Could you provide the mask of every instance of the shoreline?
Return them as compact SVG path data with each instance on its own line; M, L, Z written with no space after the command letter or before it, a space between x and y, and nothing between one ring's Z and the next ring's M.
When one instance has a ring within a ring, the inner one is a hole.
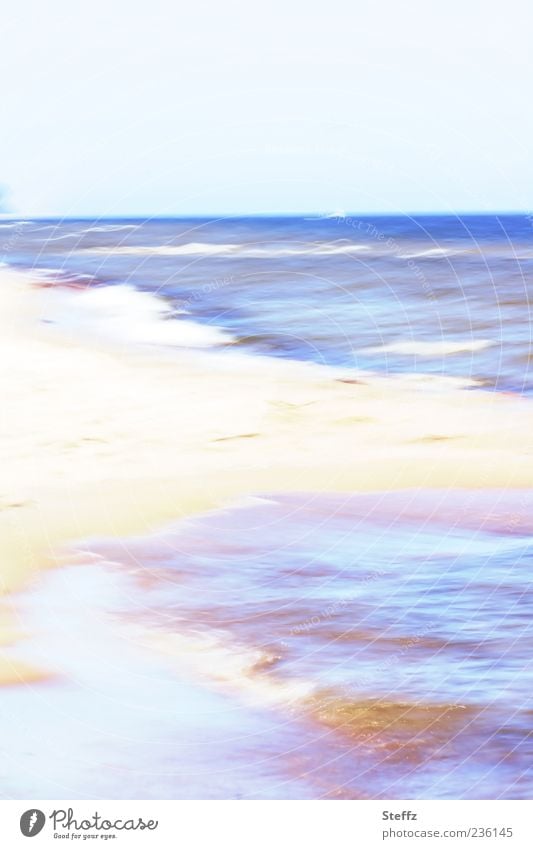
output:
M0 350L10 370L1 377L5 410L2 418L3 478L0 494L0 521L11 520L12 534L39 539L51 553L56 545L92 533L128 533L213 508L229 500L263 491L322 490L327 491L399 489L424 485L478 488L527 486L531 481L533 403L523 397L450 388L429 392L387 377L370 376L364 384L359 372L353 385L332 377L333 370L272 359L270 368L256 370L253 357L241 357L236 372L208 371L210 358L137 351L75 341L39 323L43 294L28 275L0 271L0 306L4 325ZM184 396L187 406L176 404L176 391ZM136 484L134 504L131 500L131 484ZM470 469L460 464L468 457Z
M473 746L499 730L497 708L487 727L474 721L483 706L474 698L463 701L461 687L444 687L436 703L408 685L410 667L435 658L440 675L447 675L447 657L438 665L439 648L447 639L447 611L432 613L435 635L417 615L417 588L411 586L409 551L420 557L427 521L447 539L442 553L455 564L467 538L489 531L479 551L507 550L521 552L520 534L530 534L533 404L521 397L455 389L443 382L415 382L272 359L111 344L53 323L50 294L23 275L0 275L0 310L4 319L1 434L0 543L3 593L0 597L0 685L3 695L4 796L15 798L347 798L399 794L409 776L393 752L423 759L473 721ZM334 664L351 654L360 658L359 687L348 695L299 660L317 618L314 649L338 648ZM407 552L400 562L395 593L406 587L405 609L413 608L404 626L399 600L384 612L383 641L374 646L379 621L342 620L352 592L377 615L391 578L382 572L391 546ZM493 792L477 760L452 787L467 798L471 783L484 798ZM359 545L369 553L342 584L343 565ZM368 664L376 667L388 670L385 690L375 686ZM431 772L408 786L412 799L426 791ZM311 563L323 528L324 562ZM367 783L354 776L354 748ZM353 533L353 548L341 547L347 533ZM429 737L417 747L417 735L426 727ZM382 532L389 547L373 549ZM436 779L431 793L447 797ZM501 582L497 571L486 592ZM348 643L336 642L348 627ZM502 679L513 685L513 668ZM518 719L511 733L523 733Z
M439 550L446 559L460 598L461 558L475 586L476 558L484 559L486 570L478 574L479 587L489 598L501 581L497 556L511 554L507 593L512 592L512 575L521 582L519 563L531 528L529 505L533 491L427 491L314 497L307 493L262 498L166 527L152 535L115 540L93 539L72 549L62 568L43 573L31 588L13 597L20 620L36 638L17 648L20 658L50 670L24 687L4 687L3 755L13 764L3 781L4 792L14 797L67 795L74 798L303 798L363 798L381 793L395 799L408 779L410 799L426 792L431 752L460 738L476 752L484 735L500 737L499 724L522 705L528 684L514 690L517 663L527 660L527 643L508 625L514 664L505 667L501 704L493 695L484 700L464 675L437 691L411 676L413 664L427 665L444 678L462 648L472 667L484 661L472 648L472 631L459 632L457 643L446 638L449 614L464 626L462 611L446 611L446 590L440 615L434 611L429 624L415 604L406 618L394 594L408 588L414 577L421 589L440 578L438 560L431 578L431 562ZM368 592L380 603L393 574L383 562L388 546L343 575L342 557L328 555L308 571L317 540L335 536L343 551L342 537L355 519L354 540L366 551L383 534L396 540L395 550L407 549L397 563L397 581L380 639L371 620L356 625L349 612L355 602L345 580L351 580L360 605ZM460 772L451 791L434 784L435 798L448 798L453 792L489 799L492 787L480 763ZM350 670L350 662L359 666L354 688L331 685L320 664L307 666L308 645ZM517 597L503 593L497 619L505 620ZM505 647L492 646L484 660L490 675L491 659L505 658ZM59 760L49 753L61 750L65 733L73 743ZM421 764L422 776L418 781L408 768L411 757ZM354 773L354 754L366 778L364 789ZM416 559L413 574L405 574L409 549ZM34 775L34 763L47 764L46 775ZM519 798L528 796L528 784L516 790ZM104 750L107 769L101 770L100 751ZM315 591L306 599L307 578ZM264 583L272 588L264 598L260 589ZM293 556L283 543L296 542ZM230 592L238 575L239 593ZM317 591L317 569L324 595ZM404 766L394 753L405 752ZM525 726L517 719L513 733Z
M0 419L3 473L0 494L0 587L4 595L23 586L38 570L61 563L63 545L95 535L112 537L148 533L170 521L219 507L247 495L308 490L325 492L397 490L415 487L516 488L529 487L533 478L533 404L523 397L448 388L429 390L393 378L357 375L353 383L333 377L332 370L274 359L257 369L252 356L239 358L238 368L221 368L218 354L197 356L109 346L75 338L40 320L48 296L27 274L0 269L0 293L3 414ZM0 645L7 643L13 630L6 613L6 624L0 628ZM0 683L14 671L0 668Z

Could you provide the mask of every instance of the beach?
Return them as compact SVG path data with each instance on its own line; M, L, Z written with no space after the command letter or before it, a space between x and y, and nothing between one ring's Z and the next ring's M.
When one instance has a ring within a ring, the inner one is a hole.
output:
M465 391L406 380L404 387L383 377L336 377L329 369L271 360L266 363L240 360L236 369L230 359L158 356L156 352L92 344L63 336L41 320L47 294L30 277L3 270L0 280L2 331L2 549L4 590L10 589L60 555L61 544L93 534L141 533L171 518L201 512L245 495L269 491L366 491L420 487L430 482L433 487L526 487L532 482L533 410L530 402L518 396Z
M239 355L230 345L205 352L163 350L154 345L137 346L67 330L54 320L54 293L33 275L2 268L0 276L1 354L2 359L0 436L2 476L0 494L0 555L2 567L1 683L16 699L39 699L39 681L45 688L74 671L62 655L69 631L62 631L62 639L38 640L39 604L28 604L43 583L49 625L66 610L60 593L47 590L47 580L60 587L62 578L46 577L46 569L73 577L63 587L80 599L75 575L87 575L92 561L84 541L93 538L118 540L158 533L171 523L271 493L373 493L424 489L501 491L527 489L533 479L533 404L520 395L458 388L453 381L368 375L316 364ZM109 651L120 667L120 636L114 631L107 642L89 628L71 639L89 651L94 637L94 653ZM114 792L108 784L86 779L81 769L68 788L85 798ZM190 663L182 646L171 664L178 679ZM89 592L85 615L98 621L101 598L93 601ZM145 780L131 787L130 799L147 793ZM52 792L46 780L41 794L38 782L31 787L32 796ZM156 645L139 638L142 651L158 651ZM4 792L24 794L24 785L16 782ZM83 291L71 290L67 297L83 297ZM311 790L287 790L303 797ZM125 666L133 669L136 662L129 657ZM128 641L128 653L136 643L135 637ZM64 621L75 622L71 609ZM165 798L161 786L154 797ZM88 677L87 688L97 679Z

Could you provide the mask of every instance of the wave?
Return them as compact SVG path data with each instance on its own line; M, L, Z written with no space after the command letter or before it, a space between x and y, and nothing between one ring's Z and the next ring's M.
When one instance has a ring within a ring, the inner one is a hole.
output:
M484 381L465 376L444 375L422 372L403 372L387 376L383 376L377 373L373 374L383 383L389 381L391 387L402 385L407 387L412 386L422 390L438 391L442 390L465 389L479 388L484 385Z
M187 633L170 633L163 629L150 630L137 625L137 642L164 654L182 675L186 675L239 697L254 707L272 707L287 711L289 716L306 718L324 727L337 736L346 738L370 751L399 752L413 756L418 752L420 756L445 743L471 725L480 712L478 705L394 699L385 696L370 698L351 693L342 687L323 688L320 675L315 679L275 674L279 657L262 649L237 643L218 631Z
M67 239L75 239L82 240L85 235L94 232L113 232L125 230L136 229L140 225L105 225L107 226L95 227L90 227L79 230L61 234L56 236L50 236L46 238L45 244L48 244L52 242L61 241Z
M45 244L47 245L52 242L60 241L73 238L79 239L82 233L76 232L65 233L57 236L50 236L46 238Z
M286 712L287 716L307 719L323 727L335 735L362 746L368 751L426 755L433 749L447 742L472 724L481 711L479 705L456 702L444 703L438 701L394 698L384 695L371 697L341 685L324 687L323 674L302 676L281 671L278 667L283 661L282 655L261 646L239 642L228 633L214 628L202 630L197 627L193 630L182 622L175 623L177 629L170 632L166 626L149 627L141 620L136 622L127 617L136 644L156 651L164 656L180 675L238 697L255 708L274 708Z
M238 643L226 634L215 630L177 633L171 633L162 629L154 631L139 627L139 640L173 660L182 675L185 671L195 679L202 679L236 693L257 705L286 706L297 704L305 705L306 700L315 697L316 683L302 678L290 677L284 678L270 674L270 670L275 666L279 658L263 649Z
M38 281L38 285L44 288L60 286L60 287L81 288L85 288L88 284L98 282L93 274L73 272L54 268L41 267L43 268L33 268L30 273L32 279Z
M73 674L82 655L84 661L80 675L91 676L97 669L99 688L106 677L105 664L97 666L99 655L85 656L87 617L72 613L80 596L88 597L99 620L107 624L104 635L97 635L96 649L124 659L123 639L138 652L127 656L139 664L145 650L160 656L179 678L217 690L255 708L275 708L289 721L301 718L315 723L326 731L328 747L334 743L331 735L362 747L359 752L429 754L436 746L444 744L471 724L479 713L479 706L454 702L436 702L386 696L371 697L334 687L323 687L321 674L314 679L277 674L278 656L261 647L249 646L218 630L170 630L166 627L148 627L141 613L147 606L146 589L113 560L80 552L79 561L66 566L58 592L57 573L50 575L19 601L26 616L31 616L45 635L48 659L52 650L59 654L62 674ZM72 638L66 644L63 638L66 621ZM58 620L63 624L56 638Z
M31 224L31 222L27 220L18 220L16 221L3 221L0 225L0 229L8 229L19 228Z
M412 355L426 357L446 356L458 353L473 352L485 349L495 344L492 340L477 340L437 341L433 342L418 340L404 340L377 346L372 346L360 350L360 354L371 354L394 353L404 355Z
M120 343L182 348L203 349L237 343L236 337L220 327L202 324L182 316L188 315L187 310L178 310L157 294L138 290L129 284L111 285L90 285L98 282L92 275L70 274L49 268L42 268L31 273L47 291L42 310L42 320L51 324L56 324L70 331L77 331ZM413 340L363 349L359 353L383 353L388 351L403 354L416 354L430 357L486 347L492 343L487 340L443 343L417 342ZM367 378L393 382L395 386L403 382L433 389L470 388L481 385L479 381L472 378L421 373L404 373L392 375L358 370L357 374ZM307 371L319 368L324 375L327 371L336 379L352 379L355 371L338 367L319 366L309 363L298 363ZM247 369L249 353L235 353L230 360L232 369L238 368L240 361ZM256 367L271 367L271 357L254 355Z
M82 289L69 289L62 286L48 289L42 308L41 317L45 322L58 325L70 331L80 332L121 343L168 347L207 348L233 343L235 339L221 328L199 324L194 321L180 318L184 313L174 309L162 298L154 294L140 291L128 284L112 286L101 285Z
M142 225L138 224L108 224L102 225L88 227L82 230L81 233L98 232L112 232L126 230L134 230L138 229Z
M251 258L267 258L313 255L323 256L345 254L367 250L369 245L340 241L342 242L320 243L306 245L270 246L261 247L254 245L235 243L207 243L195 242L181 245L141 246L131 246L125 245L113 247L102 246L84 249L79 252L96 253L103 253L111 255L150 256L224 256Z
M432 248L419 251L413 253L397 255L397 258L402 259L427 258L440 258L452 256L459 254L465 253L468 251L448 248Z

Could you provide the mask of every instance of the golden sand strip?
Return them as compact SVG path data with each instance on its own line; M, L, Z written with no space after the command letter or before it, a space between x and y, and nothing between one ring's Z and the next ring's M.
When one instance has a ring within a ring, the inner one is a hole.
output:
M274 360L270 363L241 359L237 369L208 357L172 356L121 349L113 350L60 335L54 327L39 320L44 293L22 275L4 270L0 276L1 363L0 464L0 587L5 592L21 586L34 571L56 562L62 543L90 536L141 533L171 519L211 508L247 493L296 490L335 491L387 490L410 487L528 487L533 485L533 405L520 397L452 388L436 390L395 380L371 378L364 382L342 382L327 369Z

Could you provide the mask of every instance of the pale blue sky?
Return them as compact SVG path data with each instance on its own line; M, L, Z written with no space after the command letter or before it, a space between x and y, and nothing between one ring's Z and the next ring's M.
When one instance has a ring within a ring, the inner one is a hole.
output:
M2 86L2 133L0 139L0 181L10 187L10 208L24 215L128 215L332 212L512 210L533 208L531 12L526 1L512 0L504 5L484 2L338 2L193 2L73 2L24 0L4 10L0 66Z

